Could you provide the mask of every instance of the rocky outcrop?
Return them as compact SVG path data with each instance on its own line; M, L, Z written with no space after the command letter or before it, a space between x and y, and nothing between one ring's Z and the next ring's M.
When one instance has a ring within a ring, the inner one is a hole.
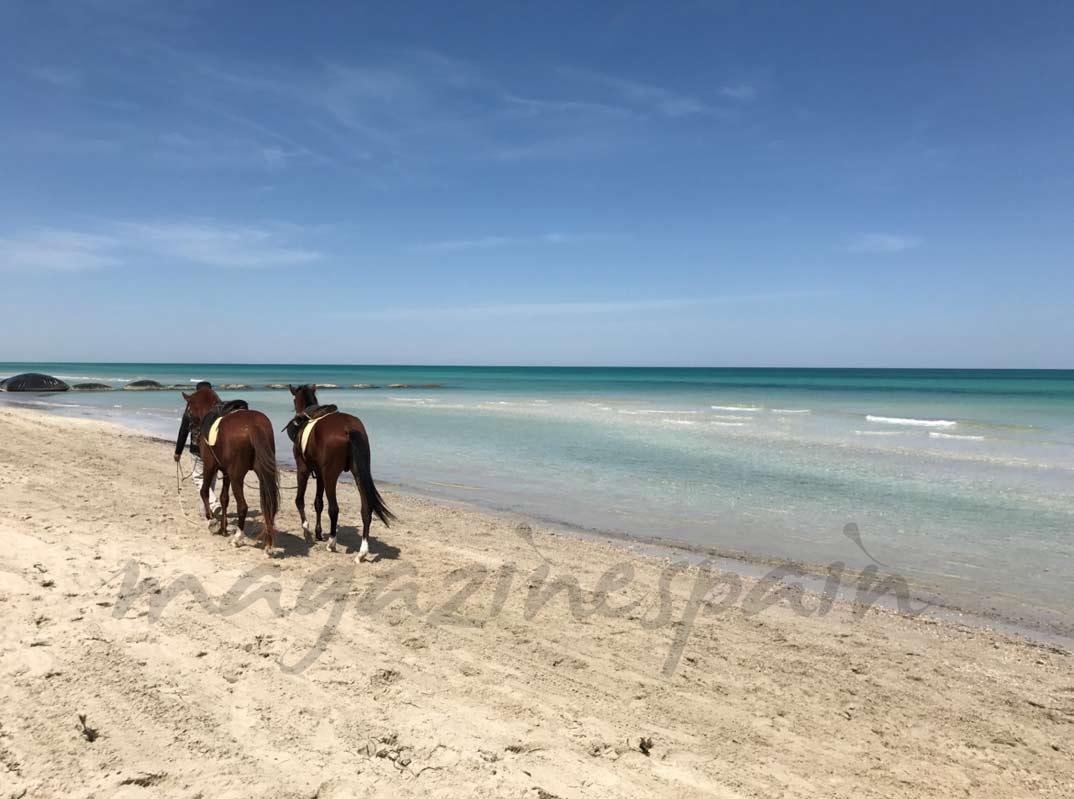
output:
M70 386L61 379L41 373L23 373L0 381L0 391L15 392L61 392L70 390Z
M153 380L138 380L127 384L123 389L136 391L141 390L161 390L165 388L161 383Z

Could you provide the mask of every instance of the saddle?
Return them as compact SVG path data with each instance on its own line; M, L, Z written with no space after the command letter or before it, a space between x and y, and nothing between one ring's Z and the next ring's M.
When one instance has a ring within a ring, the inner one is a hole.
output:
M301 413L296 415L287 425L284 429L292 442L296 442L301 433L300 452L304 454L310 436L317 421L338 411L338 407L333 404L320 404L308 407Z
M304 412L305 416L312 420L318 419L322 417L338 411L338 407L333 404L320 404L309 406Z
M239 410L249 410L248 404L245 400L235 399L220 403L212 408L206 415L202 421L201 435L205 438L210 447L215 446L220 422L225 416Z

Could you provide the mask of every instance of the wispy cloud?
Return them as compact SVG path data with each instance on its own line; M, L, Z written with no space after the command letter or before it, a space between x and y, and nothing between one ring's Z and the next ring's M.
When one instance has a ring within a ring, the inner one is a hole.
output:
M292 226L228 226L208 221L164 221L160 222L125 222L117 225L117 230L124 235L126 243L132 248L208 266L248 268L283 266L307 263L321 258L319 251L295 245L290 240L296 229Z
M919 247L923 243L919 238L898 234L873 232L858 234L850 239L843 248L847 251L857 253L881 254L901 252Z
M446 240L421 243L409 248L416 252L435 252L444 253L518 246L578 244L589 242L619 240L620 235L550 232L532 236L513 236L491 235L468 239Z
M749 101L755 99L759 91L756 86L747 82L738 82L726 84L720 88L720 95L731 100L744 101Z
M577 301L526 303L495 303L465 306L404 307L392 309L361 311L350 311L326 315L338 318L353 318L387 320L426 319L476 319L505 316L515 318L524 317L598 315L681 308L698 304L697 300L685 298L672 298L668 299L607 301Z
M269 64L151 41L133 44L119 53L127 58L120 77L131 97L145 97L155 110L152 118L126 113L125 154L146 157L159 166L188 169L227 167L250 170L313 167L347 171L364 183L386 187L471 163L508 163L529 160L569 161L600 158L653 146L662 132L688 120L713 120L740 113L747 84L724 87L730 94L722 97L718 86L708 94L718 104L669 87L582 69L560 68L528 76L493 73L474 63L427 51L381 49L372 57ZM77 79L54 70L43 74L57 81ZM100 126L79 133L100 137Z
M29 72L34 78L57 87L70 89L80 87L83 81L82 74L75 69L52 65L41 65L30 68Z
M263 268L303 264L319 259L323 254L294 242L303 229L287 225L231 226L205 220L181 221L122 221L105 223L93 231L45 228L10 237L0 238L0 269L11 271L77 272L135 264L150 259L154 261L178 261L213 267L240 268Z
M611 90L620 100L638 108L670 118L680 118L711 113L714 109L704 102L692 96L649 83L573 68L564 68L559 71L567 79Z
M120 264L122 260L114 254L118 241L111 236L50 228L42 228L12 237L0 237L0 269L11 271L41 271L74 272L91 270Z
M348 311L325 314L334 318L354 318L387 320L428 319L476 319L505 316L513 318L525 317L610 315L681 310L733 303L785 302L831 296L834 292L823 290L791 290L787 291L713 296L601 300L532 302L526 303L508 302L468 305L411 307L377 310Z
M634 112L630 109L610 104L578 100L555 100L539 99L509 94L503 97L509 109L521 115L536 116L544 114L591 114L622 118L634 116Z

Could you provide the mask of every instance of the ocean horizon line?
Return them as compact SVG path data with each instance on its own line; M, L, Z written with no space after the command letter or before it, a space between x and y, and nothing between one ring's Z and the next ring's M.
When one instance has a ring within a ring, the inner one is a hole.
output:
M851 371L941 373L961 372L1014 373L1074 373L1074 367L1019 367L937 366L801 366L755 365L741 366L625 364L545 364L506 363L484 364L450 363L366 363L259 361L181 361L159 360L130 361L91 360L13 360L0 362L0 367L15 366L59 366L82 365L107 366L207 366L215 367L238 366L254 367L401 368L474 369L600 369L744 371Z

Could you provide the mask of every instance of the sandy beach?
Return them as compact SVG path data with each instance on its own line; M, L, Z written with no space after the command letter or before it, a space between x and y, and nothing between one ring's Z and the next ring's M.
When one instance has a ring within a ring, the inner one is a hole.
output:
M279 529L284 552L271 560L252 545L237 549L206 530L189 481L178 496L169 445L96 421L69 419L29 410L0 409L0 610L0 797L270 797L431 796L551 797L1071 796L1074 791L1074 674L1069 651L1004 634L875 608L863 614L847 603L785 593L768 607L754 580L707 573L632 551L620 542L595 542L519 520L384 490L398 521L390 530L375 524L372 564L303 544L286 471ZM356 545L357 491L341 485L341 543ZM574 600L551 587L578 584Z

